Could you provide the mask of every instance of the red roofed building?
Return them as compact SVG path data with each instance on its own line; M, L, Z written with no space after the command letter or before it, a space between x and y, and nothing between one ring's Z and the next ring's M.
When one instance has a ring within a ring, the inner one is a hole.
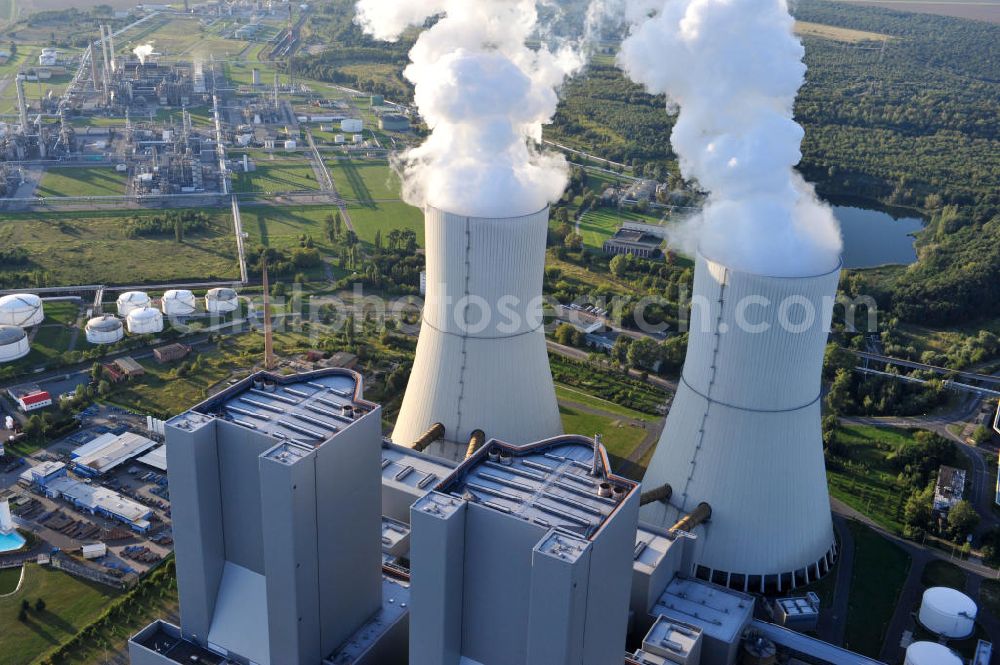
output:
M43 408L52 405L52 400L50 394L44 390L27 394L17 397L17 401L21 409L25 412Z

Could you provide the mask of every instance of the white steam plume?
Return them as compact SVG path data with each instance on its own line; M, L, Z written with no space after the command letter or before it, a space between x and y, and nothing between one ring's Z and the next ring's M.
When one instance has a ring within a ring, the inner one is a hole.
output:
M370 34L381 40L396 40L407 27L423 25L428 18L439 17L436 23L420 35L410 53L411 63L403 73L415 86L415 103L432 132L424 144L407 152L401 159L405 200L416 206L430 205L460 215L491 217L518 216L535 212L561 197L567 183L567 166L563 156L539 150L542 126L554 115L558 101L556 89L583 61L573 48L565 47L553 51L544 46L536 50L525 45L539 27L536 0L358 0L356 21Z
M150 56L154 51L153 43L147 43L135 47L132 52L135 54L141 64L145 63L146 58Z
M816 199L813 189L793 168L801 159L802 128L793 120L793 103L805 77L802 43L793 35L793 22L785 0L626 0L625 15L632 24L617 61L627 74L654 94L666 94L671 109L679 109L671 140L685 177L696 180L709 194L705 207L679 234L679 240L695 241L705 255L736 269L775 276L802 276L830 270L837 266L842 243L838 225L829 207Z

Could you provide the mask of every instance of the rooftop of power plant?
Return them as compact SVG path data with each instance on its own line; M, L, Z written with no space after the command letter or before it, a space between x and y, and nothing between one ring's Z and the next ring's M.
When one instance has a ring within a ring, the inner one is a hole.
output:
M361 377L352 371L336 368L287 377L261 371L232 386L170 421L171 425L184 429L202 424L204 416L212 416L267 435L289 445L281 446L270 452L268 456L280 461L291 461L309 450L330 439L340 430L375 406L360 398L362 387Z
M660 615L697 626L705 634L725 642L735 641L752 617L754 605L754 598L746 594L696 580L675 577L665 589L651 611L654 616Z
M533 523L547 529L557 527L589 538L594 535L630 493L636 490L637 484L629 480L608 474L608 461L602 447L598 460L598 475L593 475L595 449L593 441L585 437L568 435L524 446L512 446L495 440L488 443L434 489L439 492L479 504Z

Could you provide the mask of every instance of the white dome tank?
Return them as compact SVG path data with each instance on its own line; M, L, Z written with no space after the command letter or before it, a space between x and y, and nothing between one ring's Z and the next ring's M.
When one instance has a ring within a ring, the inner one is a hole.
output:
M44 311L42 301L36 294L13 294L0 297L0 325L7 325L23 327L33 326L41 323L44 319Z
M238 295L235 290L228 288L214 288L207 292L205 298L205 302L206 312L217 314L235 311L238 307Z
M163 330L163 315L159 310L149 307L137 309L133 309L127 316L127 324L129 333L134 334L147 334L158 333Z
M85 329L87 341L92 344L112 344L121 340L124 335L124 327L121 320L111 315L105 315L92 318L88 322Z
M906 652L904 665L962 665L963 661L957 655L944 645L933 642L920 641L911 643Z
M8 362L22 358L30 352L30 345L25 331L19 327L6 325L0 325L0 362Z
M182 316L189 315L195 312L196 308L196 298L190 290L168 290L164 294L161 300L161 308L163 313L169 316Z
M136 291L121 293L117 300L117 305L118 315L123 318L128 316L131 311L148 307L151 301L147 293Z
M948 587L933 587L927 589L923 594L918 617L921 624L930 631L938 635L949 638L964 638L972 634L977 613L976 603L964 593Z

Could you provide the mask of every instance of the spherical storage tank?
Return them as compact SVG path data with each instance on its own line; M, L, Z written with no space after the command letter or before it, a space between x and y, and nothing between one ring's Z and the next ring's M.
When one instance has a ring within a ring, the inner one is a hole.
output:
M906 650L904 665L962 665L963 661L948 648L942 644L925 641L921 642L913 642Z
M214 288L207 292L205 298L205 304L206 310L210 313L226 313L234 311L238 308L238 295L235 290L227 288Z
M949 638L963 638L968 636L973 632L977 609L975 602L962 592L946 587L933 587L926 590L923 595L918 617L922 625L935 634Z
M131 291L120 294L117 300L117 308L119 317L127 317L132 310L144 308L150 306L150 298L145 292Z
M192 292L188 290L169 290L164 293L161 302L161 308L164 314L171 316L193 314L196 308L196 299Z
M112 344L122 339L124 335L124 330L123 323L116 317L109 315L105 315L90 319L86 326L86 338L89 343L94 344Z
M0 325L6 325L24 327L40 324L44 318L43 304L40 298L33 294L13 294L0 298Z
M27 336L23 329L15 326L0 325L0 362L9 362L23 357L29 353L30 347Z
M149 334L161 332L163 329L163 315L159 310L149 307L137 309L133 309L127 316L127 324L129 333L134 334Z

